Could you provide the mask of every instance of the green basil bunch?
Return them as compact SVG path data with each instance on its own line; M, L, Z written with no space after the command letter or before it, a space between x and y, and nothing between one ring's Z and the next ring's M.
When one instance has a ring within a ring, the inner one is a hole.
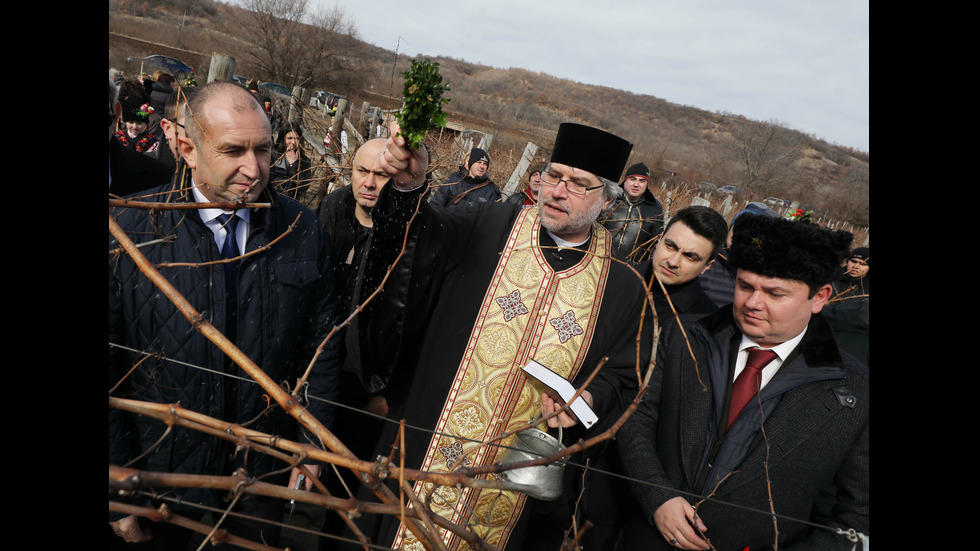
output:
M443 93L450 90L449 83L443 84L443 79L439 72L439 63L433 63L428 60L413 61L410 70L402 73L405 78L403 97L404 104L401 110L396 116L403 136L410 150L417 148L429 130L444 127L446 123L446 117L442 110L442 104L451 101L442 97Z

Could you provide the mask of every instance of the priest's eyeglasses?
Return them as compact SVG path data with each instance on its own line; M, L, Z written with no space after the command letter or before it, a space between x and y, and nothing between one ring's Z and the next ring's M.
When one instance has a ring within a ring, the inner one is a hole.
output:
M589 187L584 184L560 178L552 174L543 171L540 175L541 183L550 187L555 187L561 183L565 183L566 188L569 193L579 196L584 196L588 191L604 187L601 185Z

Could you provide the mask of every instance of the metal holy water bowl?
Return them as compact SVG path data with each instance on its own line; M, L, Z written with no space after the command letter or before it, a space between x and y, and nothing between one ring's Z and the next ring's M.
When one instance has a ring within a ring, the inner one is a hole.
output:
M506 481L524 486L520 491L539 500L550 501L558 499L562 493L562 483L565 460L561 459L550 464L522 468L505 471L501 475ZM538 429L530 428L516 434L517 438L512 447L506 449L498 461L501 465L539 459L553 454L565 448L560 442L561 430L558 439Z

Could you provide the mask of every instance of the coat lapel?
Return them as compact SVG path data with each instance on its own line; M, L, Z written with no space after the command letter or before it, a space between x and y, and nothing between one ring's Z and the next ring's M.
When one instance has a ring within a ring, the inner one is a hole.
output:
M700 324L693 326L690 332L690 339L694 357L706 359L703 365L695 365L693 359L684 365L690 364L692 372L681 377L681 387L683 399L682 417L680 423L680 441L685 473L690 488L695 486L702 460L713 442L716 429L716 403L718 399L716 388L719 383L724 393L724 383L723 379L727 374L727 368L730 342L734 331L721 324L721 331L715 332L719 326L712 325L711 320L706 318L704 326ZM728 311L727 318L731 319L730 309L722 309ZM711 318L719 317L716 312Z
M820 381L794 388L780 396L778 405L763 423L763 430L757 434L746 456L739 467L739 476L732 478L724 491L732 491L765 475L766 460L770 465L777 464L787 455L817 432L819 428L831 422L833 417L842 413L842 408L837 402L832 389L836 381Z
M845 381L839 353L827 326L819 316L814 316L799 349L799 354L793 353L776 376L763 391L763 400L777 400L774 407L766 408L770 412L762 421L763 431L758 431L738 468L739 476L733 477L724 490L729 491L765 475L766 460L771 465L778 463L783 457L805 442L846 409L839 402L835 389Z

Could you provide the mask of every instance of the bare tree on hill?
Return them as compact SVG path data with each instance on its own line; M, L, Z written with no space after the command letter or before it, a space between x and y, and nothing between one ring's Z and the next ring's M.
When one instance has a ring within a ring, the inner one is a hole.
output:
M740 164L743 171L740 185L745 189L765 194L768 189L788 176L790 172L792 162L800 156L803 143L800 133L790 129L784 124L776 120L766 122L750 120L740 116L728 115L734 117L729 131L730 137L725 143L729 156Z
M234 20L238 28L236 33L249 38L241 43L246 45L246 55L250 63L269 79L287 86L305 86L322 79L333 73L345 73L351 69L352 62L343 55L347 47L347 40L357 38L357 27L352 17L338 6L319 8L316 12L311 12L308 0L242 0L243 11L235 12Z

